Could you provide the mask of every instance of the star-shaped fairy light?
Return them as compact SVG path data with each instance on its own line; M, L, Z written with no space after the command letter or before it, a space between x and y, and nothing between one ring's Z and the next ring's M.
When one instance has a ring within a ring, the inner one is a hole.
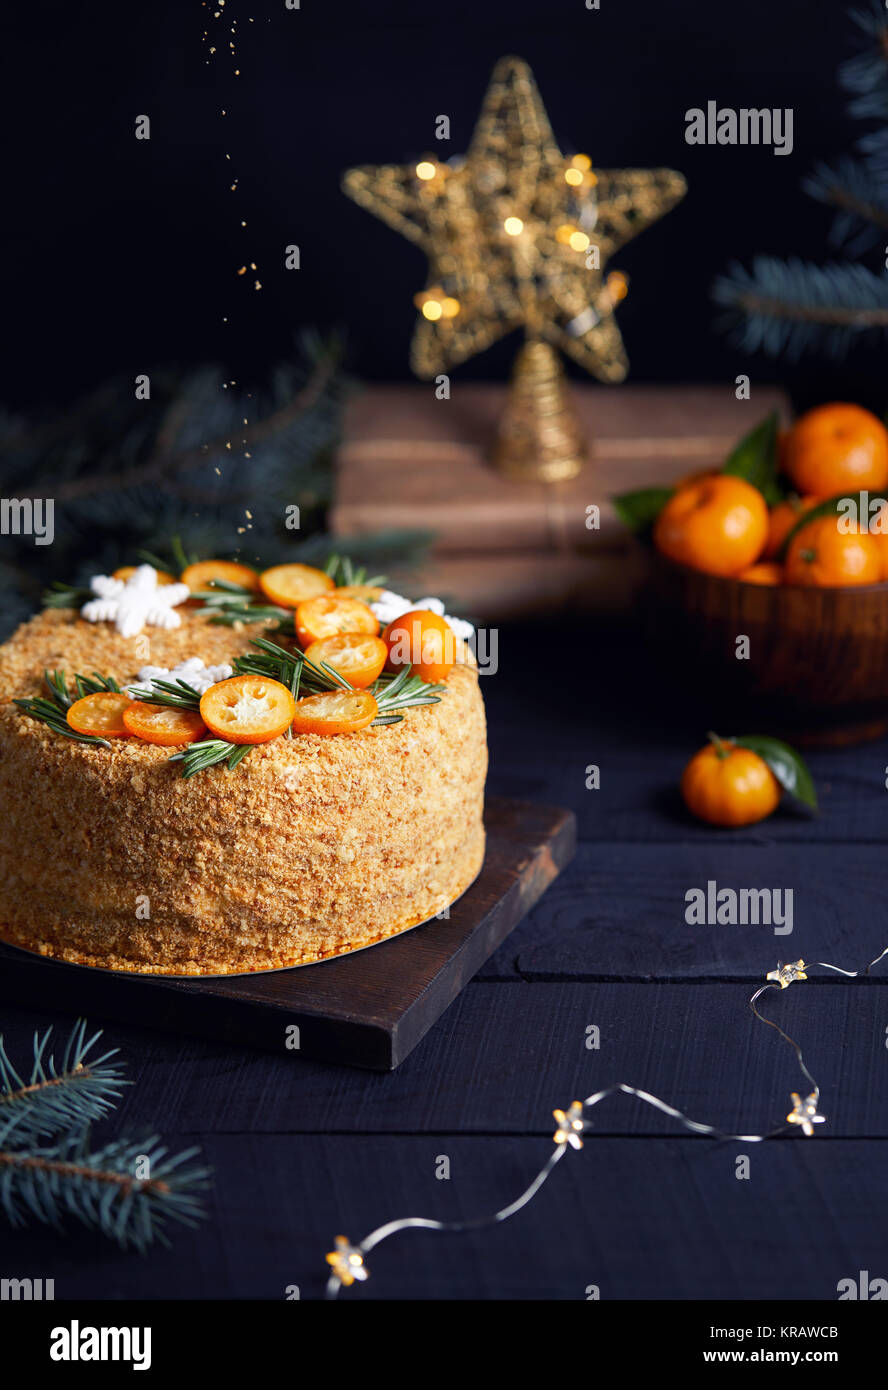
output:
M617 250L674 206L687 190L683 176L669 169L596 170L586 154L565 155L557 144L532 74L525 62L509 56L496 65L467 156L443 162L430 156L408 165L363 166L346 172L343 189L357 202L424 249L429 259L428 283L415 300L421 313L412 347L412 365L419 376L430 377L477 354L514 329L524 326L530 338L548 340L605 383L622 380L628 366L613 310L626 291L625 276L605 273L606 265Z
M360 1248L352 1245L345 1236L340 1235L335 1238L336 1249L326 1255L326 1260L335 1275L344 1286L348 1287L356 1281L364 1281L369 1277Z
M797 962L785 964L779 961L777 969L768 973L766 979L777 984L783 989L787 987L793 982L799 980L807 980L807 976L804 970L805 962L800 958Z
M813 1125L825 1122L826 1117L818 1113L817 1107L819 1098L817 1092L812 1092L803 1100L798 1093L791 1093L791 1099L793 1103L793 1109L787 1116L787 1122L801 1127L803 1133L808 1136L813 1136Z
M581 1135L585 1127L583 1116L583 1103L579 1101L573 1101L566 1112L557 1108L553 1113L558 1127L553 1137L556 1145L567 1144L577 1150L583 1148L583 1141Z
M149 564L137 566L131 576L125 580L103 575L93 577L89 587L96 597L84 604L80 611L83 618L91 622L113 621L119 634L126 637L137 635L147 625L168 629L177 628L181 623L181 616L174 610L191 596L189 587L182 583L160 584L157 571Z

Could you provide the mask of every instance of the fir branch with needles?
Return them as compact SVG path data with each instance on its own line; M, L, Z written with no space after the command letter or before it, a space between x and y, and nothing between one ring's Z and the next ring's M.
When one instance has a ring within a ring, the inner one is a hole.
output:
M24 714L47 725L54 732L75 741L111 748L110 741L99 736L79 733L68 724L66 716L69 708L75 701L89 694L111 692L120 694L120 687L114 679L94 672L89 676L77 674L73 677L76 693L71 695L64 671L44 671L44 681L49 697L15 698L14 703Z
M95 1056L95 1045L101 1036L100 1031L87 1038L87 1024L81 1019L74 1028L57 1063L54 1054L48 1051L52 1033L51 1028L41 1037L35 1034L30 1068L25 1076L12 1063L0 1034L0 1146L12 1141L19 1146L101 1119L112 1109L125 1085L119 1064L110 1060L118 1054L116 1048Z
M34 1038L32 1061L26 1075L14 1065L0 1036L0 1213L14 1226L30 1219L57 1227L69 1215L126 1247L143 1251L155 1240L168 1244L165 1228L170 1221L191 1227L204 1215L198 1193L208 1185L209 1169L195 1163L196 1148L170 1155L157 1137L119 1138L96 1146L90 1139L90 1123L104 1119L116 1103L124 1085L116 1048L96 1055L100 1032L88 1037L86 1022L77 1022L57 1064L51 1048L51 1030Z
M812 264L796 258L755 257L749 270L736 262L714 281L712 298L727 311L723 321L735 342L745 351L761 350L771 356L786 355L791 361L814 350L839 360L856 344L888 335L888 274L882 266L878 273L852 261ZM883 243L888 222L888 13L882 0L871 0L849 15L864 37L860 53L839 68L839 83L847 95L847 111L852 118L879 120L881 128L865 133L856 143L856 152L832 166L820 163L802 184L805 193L836 210L829 240L854 256Z

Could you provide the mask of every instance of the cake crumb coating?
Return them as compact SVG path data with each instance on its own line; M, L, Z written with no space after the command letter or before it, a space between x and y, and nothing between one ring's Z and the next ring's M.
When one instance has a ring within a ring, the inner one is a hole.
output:
M127 685L147 663L170 668L194 655L210 665L232 662L266 626L216 627L201 610L182 610L182 627L124 639L108 624L87 625L71 610L46 610L22 626L0 652L0 939L61 960L131 972L189 975L249 972L309 963L371 945L432 917L453 902L479 873L484 853L483 796L487 765L485 718L476 669L465 663L452 668L440 703L406 709L401 723L336 736L300 735L257 746L233 772L217 766L185 781L169 750L133 739L114 740L111 750L66 739L22 713L12 700L41 692L43 669L110 675Z

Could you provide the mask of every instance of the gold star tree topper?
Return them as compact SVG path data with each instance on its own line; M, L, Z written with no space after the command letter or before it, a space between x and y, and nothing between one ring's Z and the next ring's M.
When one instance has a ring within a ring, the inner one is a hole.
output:
M614 252L680 201L687 187L681 175L669 169L595 170L586 155L565 156L558 147L532 73L525 62L509 56L496 65L467 156L443 162L429 156L412 165L361 166L344 174L344 191L357 202L424 249L429 261L428 282L416 299L420 314L410 356L415 373L428 378L481 352L510 331L523 326L530 339L546 339L604 382L622 381L628 366L613 310L626 291L625 276L603 273Z

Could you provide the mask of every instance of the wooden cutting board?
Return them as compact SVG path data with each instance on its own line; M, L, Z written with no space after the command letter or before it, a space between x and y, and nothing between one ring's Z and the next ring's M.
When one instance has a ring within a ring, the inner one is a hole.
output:
M451 907L450 914L374 947L316 965L254 975L188 980L120 974L55 962L0 944L0 999L87 1017L92 1024L111 1019L272 1050L295 1061L308 1057L376 1070L394 1070L407 1056L570 860L575 850L576 826L573 812L494 797L486 806L487 852L482 871L470 889Z

